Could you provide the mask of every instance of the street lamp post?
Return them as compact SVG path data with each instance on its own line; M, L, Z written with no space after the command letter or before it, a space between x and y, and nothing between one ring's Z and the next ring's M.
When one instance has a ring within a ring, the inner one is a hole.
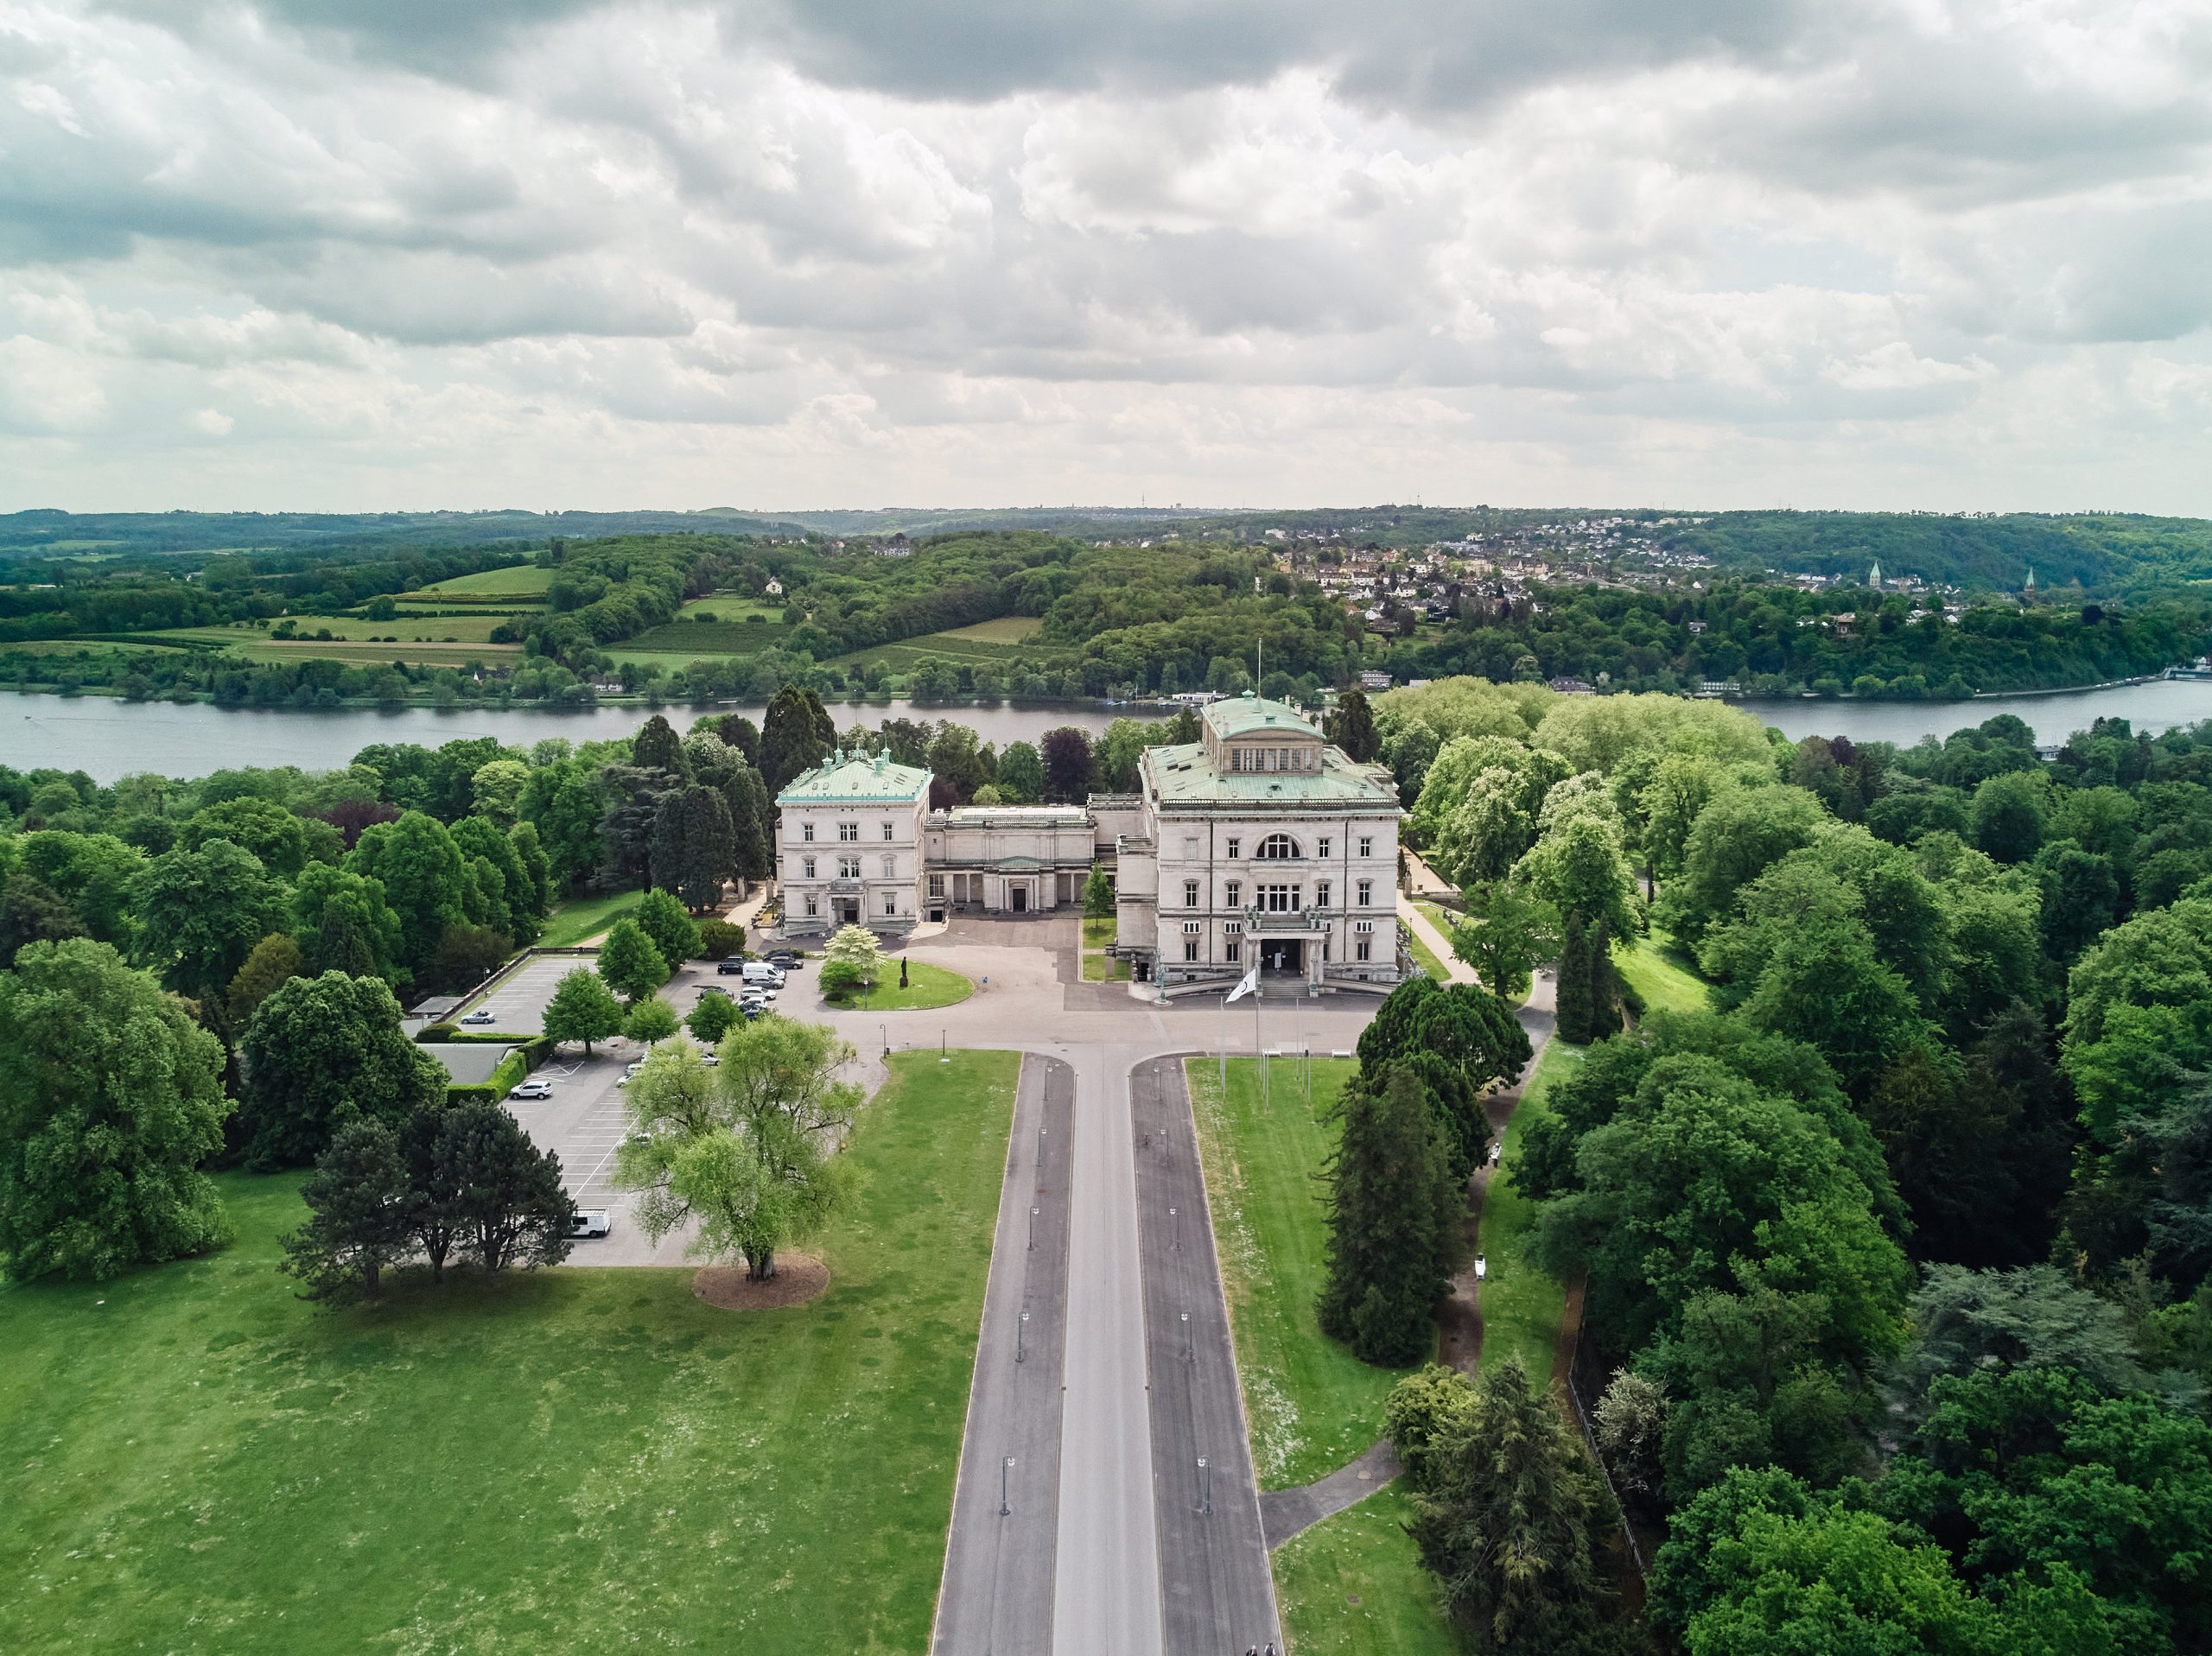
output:
M1008 1475L1016 1460L1013 1456L1002 1457L1001 1472L1001 1504L998 1513L1002 1517L1011 1514L1008 1502Z
M1202 1494L1200 1512L1211 1515L1211 1476L1207 1456L1201 1456L1197 1458L1197 1465L1201 1477Z
M1039 1207L1033 1205L1029 1210L1028 1250L1034 1251L1034 1221L1039 1211Z
M1180 1320L1185 1337L1186 1362L1194 1363L1194 1351L1192 1342L1190 1315L1186 1310L1180 1314Z

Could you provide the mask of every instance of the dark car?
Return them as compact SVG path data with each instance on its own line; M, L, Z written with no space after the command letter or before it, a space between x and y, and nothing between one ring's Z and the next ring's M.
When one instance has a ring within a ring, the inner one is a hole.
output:
M716 985L702 986L698 993L701 999L710 996L728 999L730 992Z
M728 957L718 961L716 969L720 975L741 975L745 963L741 957Z
M785 948L770 951L763 957L766 961L785 970L789 970L798 966L804 957L799 950Z

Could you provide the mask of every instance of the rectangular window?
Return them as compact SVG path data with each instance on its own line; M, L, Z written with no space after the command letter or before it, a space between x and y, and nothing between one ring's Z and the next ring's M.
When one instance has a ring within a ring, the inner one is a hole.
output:
M1241 840L1233 836L1227 841L1226 857L1232 860L1238 860L1241 855Z
M816 896L810 894L804 898L804 913L809 917L816 917L818 914L818 900Z
M887 916L895 916L899 910L896 892L887 892L884 895L883 904L883 913Z
M1374 853L1374 842L1371 836L1359 836L1357 848L1357 855L1363 858L1371 857Z
M895 879L899 873L896 856L887 855L882 859L883 872L885 879Z
M1318 844L1318 856L1324 860L1332 855L1332 838L1324 836L1319 839Z
M1233 938L1225 942L1224 948L1224 958L1227 962L1234 964L1240 961L1241 944Z
M1357 882L1356 889L1357 906L1363 907L1372 906L1373 885L1372 879L1362 879Z
M842 822L838 825L840 841L849 842L856 841L858 838L858 826L856 822Z
M1227 905L1230 907L1241 906L1242 881L1233 879L1226 882L1225 890Z
M1316 892L1316 905L1325 909L1330 904L1332 889L1332 881L1323 880L1317 883Z
M802 823L801 836L803 842L810 843L815 840L815 824L810 821Z
M1297 888L1287 885L1268 884L1257 886L1258 906L1263 912L1280 913L1294 911L1297 906Z
M928 885L929 895L932 899L942 898L945 893L944 877L941 874L932 874L929 876Z
M889 821L885 821L881 825L881 838L886 841L893 841L894 835L894 824Z
M1374 922L1370 920L1361 920L1355 923L1353 929L1355 933L1360 935L1371 935L1374 929Z
M1184 856L1185 860L1193 861L1197 860L1199 855L1198 841L1194 837L1187 837L1184 841Z
M861 862L858 857L840 857L838 860L837 878L847 879L856 879L861 878Z
M1196 939L1186 939L1184 944L1184 960L1187 962L1197 962L1199 958L1200 944Z
M1364 961L1371 959L1372 941L1370 937L1362 936L1356 939L1356 960Z
M1198 907L1199 900L1199 885L1197 880L1185 880L1184 884L1184 905L1187 907Z
M810 880L816 878L816 859L810 856L801 859L802 878Z
M1224 923L1224 932L1230 936L1241 936L1243 929L1242 920L1230 920Z
M1202 923L1195 920L1182 922L1182 930L1185 936L1198 936L1202 934Z

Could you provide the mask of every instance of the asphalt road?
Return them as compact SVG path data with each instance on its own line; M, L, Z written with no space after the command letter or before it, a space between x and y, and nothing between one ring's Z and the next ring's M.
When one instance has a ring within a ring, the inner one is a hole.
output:
M1127 1049L1087 1044L1073 1051L1078 1091L1071 1133L1068 1329L1052 1650L1060 1656L1157 1656L1163 1651L1158 1539L1154 1521L1143 1298L1140 1274Z
M1281 1640L1230 1328L1182 1060L1168 1056L1139 1063L1131 1077L1149 1392L1152 1458L1166 1652L1170 1656L1213 1656Z
M1052 1648L1060 1490L1061 1428L1068 1254L1067 1167L1075 1076L1066 1063L1029 1054L1021 1069L932 1645L936 1653L1020 1656Z

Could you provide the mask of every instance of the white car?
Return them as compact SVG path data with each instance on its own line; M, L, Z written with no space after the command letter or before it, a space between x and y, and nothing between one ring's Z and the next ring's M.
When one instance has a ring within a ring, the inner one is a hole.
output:
M607 1210L579 1210L573 1220L569 1234L573 1238L592 1239L607 1237L611 1228L611 1217Z
M550 1099L552 1095L552 1085L548 1080L525 1080L512 1089L508 1096L515 1099L531 1100Z
M495 1021L494 1014L489 1009L480 1009L461 1018L459 1021L462 1025L488 1025Z

